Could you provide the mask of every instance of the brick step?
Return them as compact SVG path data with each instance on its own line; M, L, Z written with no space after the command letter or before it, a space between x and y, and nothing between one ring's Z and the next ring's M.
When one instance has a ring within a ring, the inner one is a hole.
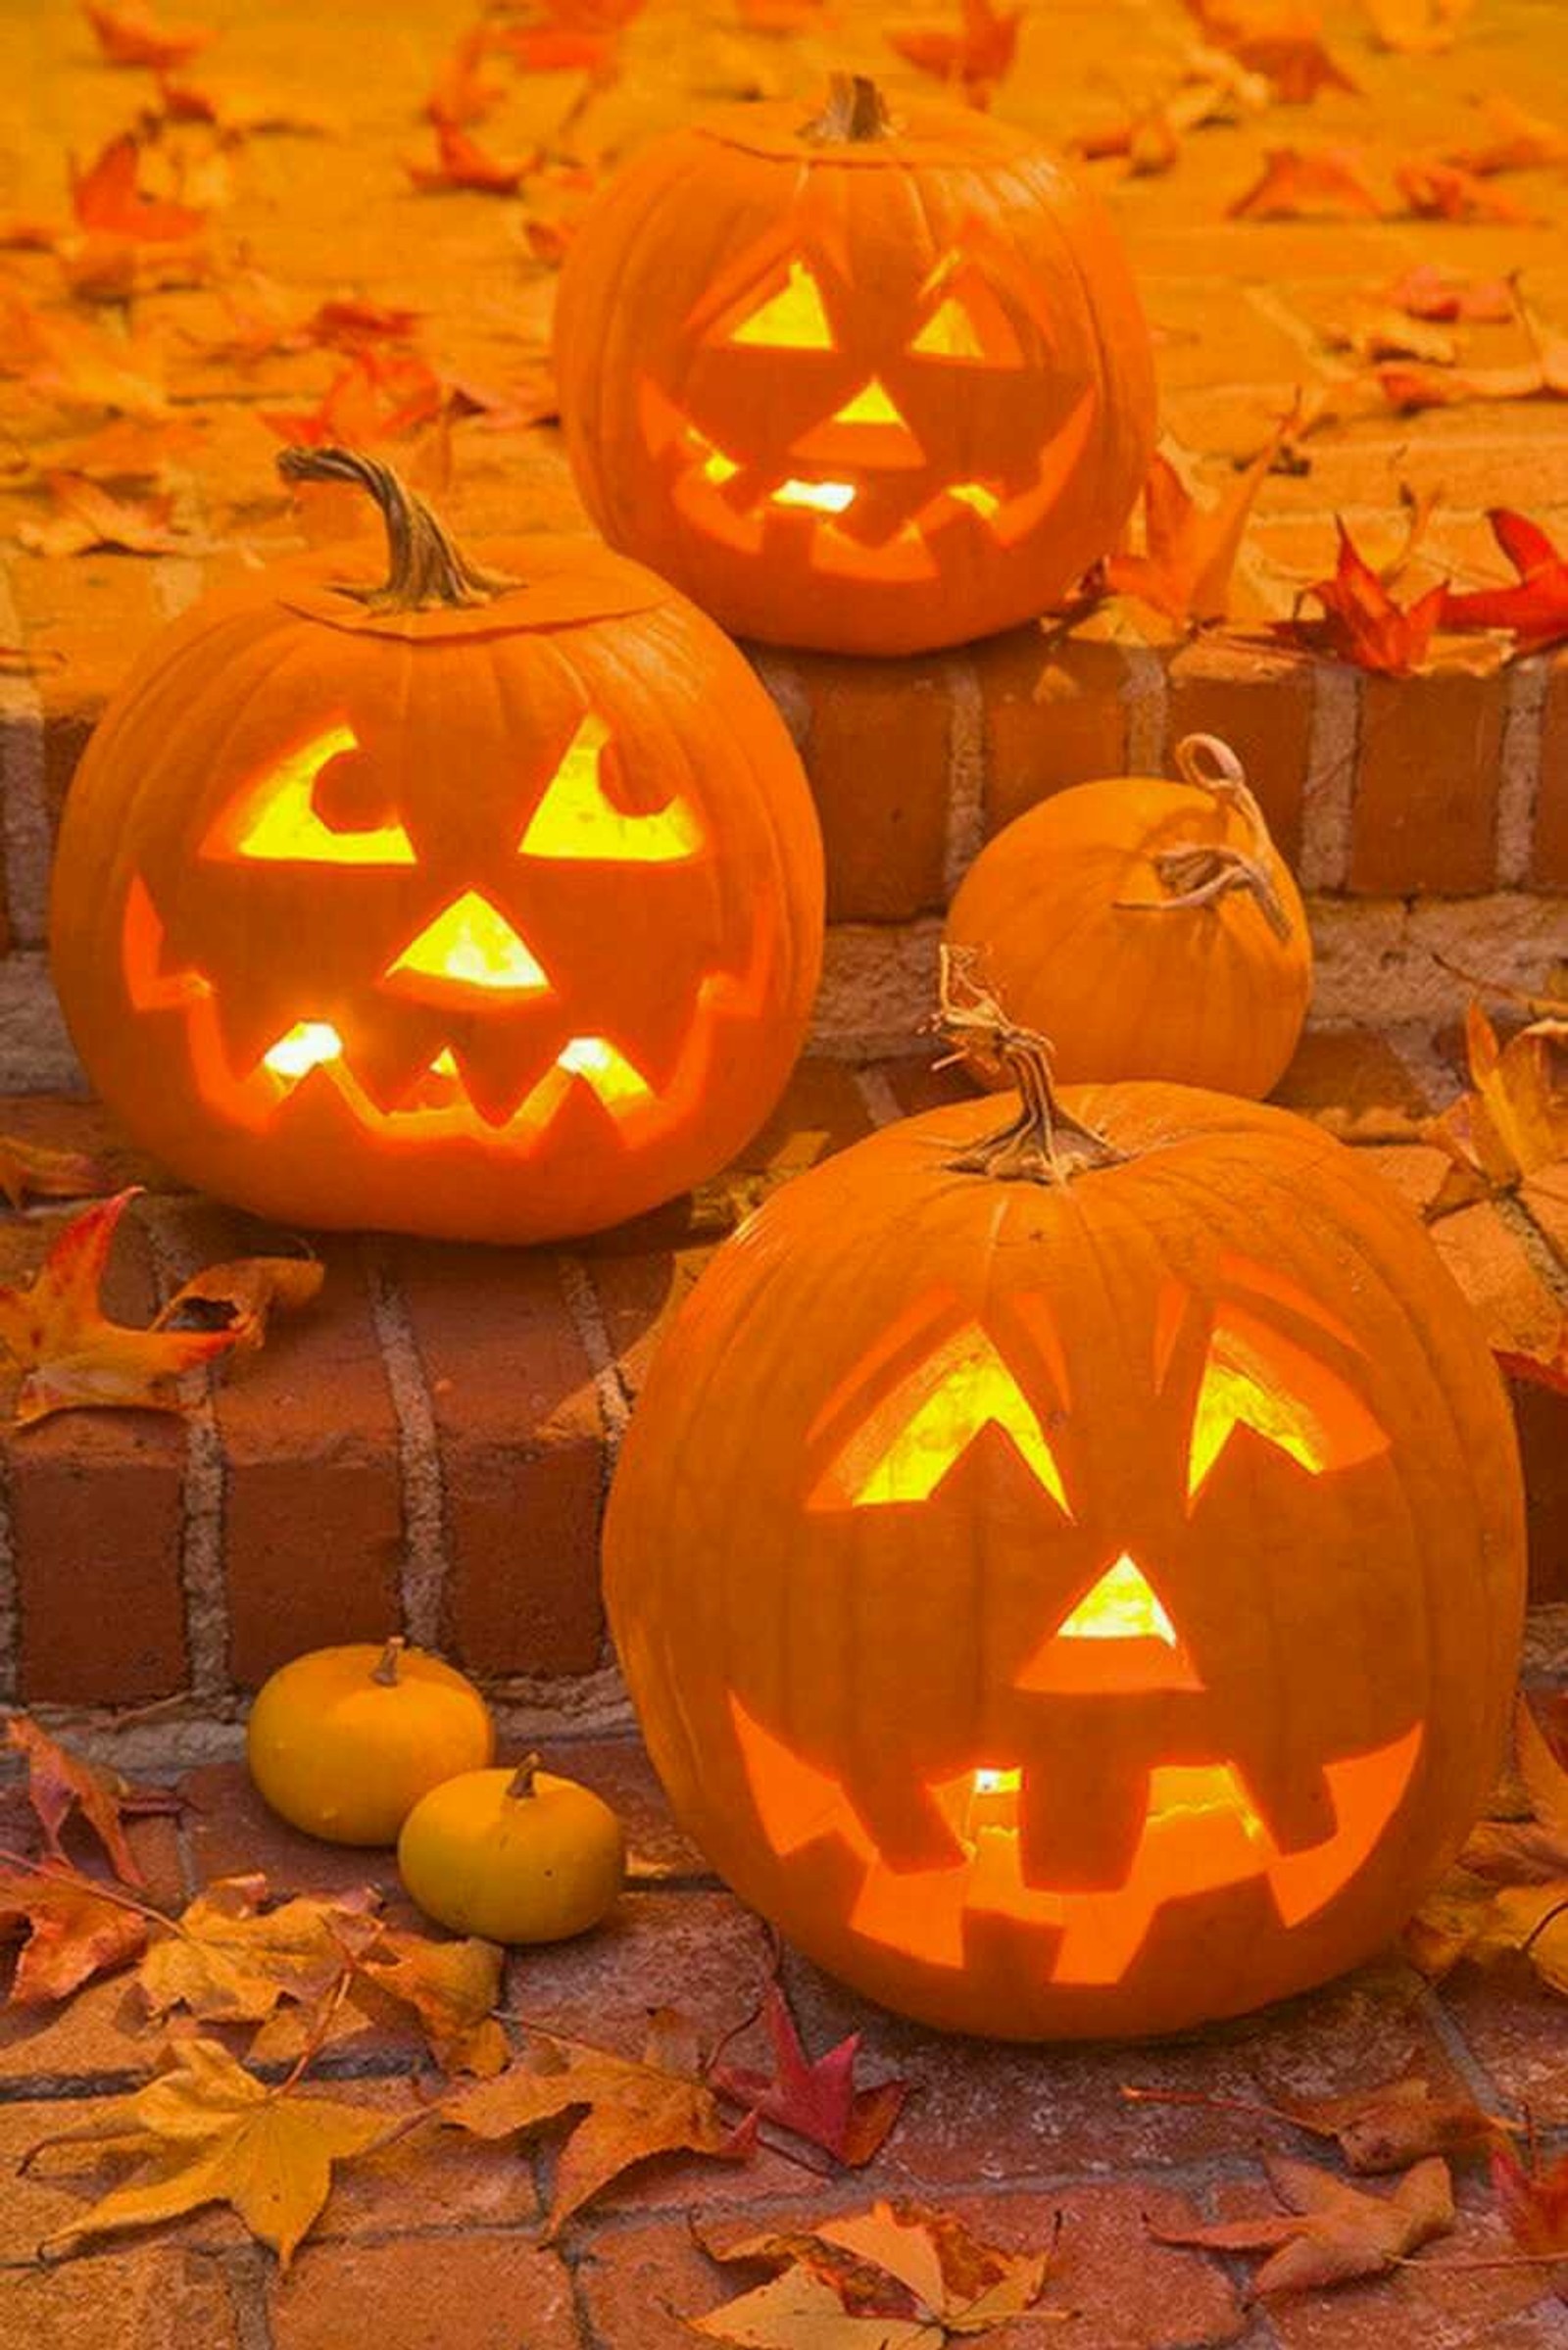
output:
M662 1328L727 1229L768 1189L887 1119L964 1092L957 1072L932 1073L929 1055L869 1064L807 1059L776 1115L729 1175L685 1200L568 1250L487 1250L377 1236L325 1238L326 1286L309 1317L277 1323L264 1351L236 1365L186 1421L155 1414L73 1413L5 1440L0 1500L0 1695L70 1711L159 1707L161 1720L230 1713L277 1662L312 1644L404 1631L442 1649L529 1715L567 1724L601 1718L617 1696L598 1597L597 1526L614 1447ZM37 1097L0 1102L0 1132L101 1151L117 1177L150 1186L112 1264L110 1310L138 1321L202 1262L290 1244L288 1237L179 1190L118 1141L93 1103ZM1418 1138L1420 1119L1455 1090L1456 1079L1378 1035L1308 1037L1279 1096L1352 1143L1418 1208L1436 1194L1446 1161ZM1499 1346L1541 1344L1568 1300L1568 1195L1536 1186L1520 1199L1474 1205L1436 1223L1433 1237ZM1535 1386L1515 1391L1530 1485L1534 1586L1539 1598L1568 1598L1568 1400ZM49 1207L0 1226L0 1277L25 1277L66 1211Z

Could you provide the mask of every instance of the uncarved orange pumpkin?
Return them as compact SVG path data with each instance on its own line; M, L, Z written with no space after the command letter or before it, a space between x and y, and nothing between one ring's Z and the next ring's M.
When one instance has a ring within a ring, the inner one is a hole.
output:
M1213 736L1192 735L1176 747L1180 780L1124 776L1077 785L1036 804L984 848L956 894L945 932L949 946L973 955L1012 1018L1051 1039L1054 1073L1063 1081L1157 1078L1260 1098L1279 1081L1298 1042L1311 992L1313 951L1301 899L1232 750ZM1007 1079L975 1058L976 1073L991 1083Z
M825 113L788 102L734 106L653 142L601 194L574 240L562 275L556 358L566 445L583 499L608 538L673 580L728 627L766 640L853 652L901 653L964 641L1038 614L1114 544L1146 472L1154 431L1151 345L1125 261L1107 219L1057 158L1028 133L979 113L912 99L891 115L870 82L839 78Z
M132 1136L196 1186L290 1223L387 1227L457 1238L528 1241L591 1231L654 1205L719 1168L772 1108L801 1044L819 963L822 926L821 850L811 797L783 724L744 660L698 611L647 571L586 540L514 539L464 556L384 465L340 451L286 452L291 478L358 483L379 503L392 540L392 578L371 547L341 548L284 563L207 600L152 645L103 717L70 794L55 866L51 944L59 995L89 1076Z
M704 1272L654 1362L620 1457L606 1529L607 1592L613 1632L653 1756L682 1823L736 1890L819 1964L886 2004L942 2027L1016 2038L1157 2032L1243 2011L1322 1981L1380 1948L1452 1859L1494 1779L1515 1682L1523 1594L1521 1488L1510 1417L1483 1337L1415 1217L1349 1151L1289 1113L1192 1089L1128 1083L1051 1096L1035 1046L1004 1030L999 1042L1026 1088L1000 1133L995 1097L896 1123L779 1191Z

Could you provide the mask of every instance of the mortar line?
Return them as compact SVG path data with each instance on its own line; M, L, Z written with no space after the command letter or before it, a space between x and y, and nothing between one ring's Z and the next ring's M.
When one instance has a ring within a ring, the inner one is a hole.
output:
M1518 1242L1525 1256L1549 1297L1560 1306L1568 1311L1568 1265L1564 1265L1546 1235L1538 1227L1523 1200L1512 1194L1502 1192L1493 1200L1501 1221Z
M0 678L0 836L4 836L5 908L13 944L39 945L46 931L49 877L53 849L45 784L43 704L34 678L25 672ZM23 624L13 597L9 572L0 566L0 642L24 647Z
M965 652L943 661L942 675L948 698L949 721L946 825L943 871L944 903L950 900L984 843L985 705L973 658Z
M606 1483L623 1438L631 1410L631 1401L588 1266L580 1256L562 1251L555 1258L560 1289L569 1317L589 1364L595 1388L606 1449Z
M275 2350L267 2305L267 2296L259 2246L249 2244L222 2250L215 2256L223 2280L225 2295L233 2321L240 2350Z
M1126 670L1119 698L1126 723L1124 758L1129 774L1157 774L1162 772L1168 720L1168 676L1165 662L1153 648L1123 644L1118 647Z
M897 1121L906 1115L885 1069L873 1063L857 1067L854 1072L855 1084L873 1125L879 1128Z
M1536 815L1541 776L1544 724L1549 670L1545 660L1539 657L1515 662L1508 675L1504 707L1495 813L1494 867L1497 884L1502 888L1528 886L1533 858Z
M1361 701L1359 672L1342 664L1314 663L1303 801L1298 877L1303 891L1344 891L1349 871L1354 790L1361 749Z
M1475 2102L1486 2112L1506 2111L1518 2102L1506 2095L1480 2058L1476 2056L1454 2019L1449 2015L1433 1984L1425 1983L1413 2007L1424 2018Z
M0 1704L16 1705L21 1703L20 1670L23 1628L20 1582L16 1553L11 1468L8 1454L0 1454Z
M179 1572L183 1602L190 1691L194 1698L210 1700L223 1693L228 1686L228 1610L223 1566L223 1529L226 1495L226 1468L217 1411L216 1385L222 1369L215 1364L204 1373L201 1386L185 1414L185 1457L180 1489ZM167 1302L190 1272L156 1207L150 1207L141 1218L156 1275L160 1307Z
M359 1245L372 1323L396 1420L403 1546L400 1576L400 1609L405 1634L416 1646L439 1646L447 1557L445 1494L433 1403L407 1302L388 1262L383 1242L364 1235Z

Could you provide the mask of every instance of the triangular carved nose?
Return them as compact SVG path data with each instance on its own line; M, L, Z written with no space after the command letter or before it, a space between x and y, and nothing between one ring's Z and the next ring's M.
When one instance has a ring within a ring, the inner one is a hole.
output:
M1021 1689L1058 1693L1113 1693L1201 1686L1161 1599L1133 1558L1125 1550L1101 1576L1028 1659L1014 1685Z
M447 1000L454 994L477 990L492 996L514 998L550 991L550 981L530 948L504 913L478 891L465 892L429 922L402 952L384 974L383 984L413 996Z
M829 417L792 444L791 457L805 462L832 465L860 463L880 467L918 466L925 464L925 452L896 402L879 378L871 375Z

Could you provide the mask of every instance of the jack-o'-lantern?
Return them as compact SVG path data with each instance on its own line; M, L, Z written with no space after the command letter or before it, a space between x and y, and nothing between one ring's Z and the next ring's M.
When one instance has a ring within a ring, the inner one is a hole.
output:
M1121 251L1096 202L1034 137L984 115L913 100L893 120L870 82L837 77L827 110L809 121L797 104L729 108L653 143L601 194L573 242L559 290L557 356L563 421L580 492L606 536L681 586L727 626L764 640L855 652L904 653L967 640L1036 615L1114 545L1147 469L1154 430L1151 343Z
M1279 1081L1298 1042L1312 990L1312 948L1300 897L1233 750L1213 735L1194 734L1176 745L1179 779L1114 777L1072 786L1026 810L986 846L959 885L945 929L953 949L981 955L988 980L1014 1019L1051 1039L1054 1070L1064 1081L1156 1078L1261 1098Z
M1517 1663L1523 1597L1521 1491L1510 1418L1481 1333L1415 1218L1345 1147L1288 1113L1187 1088L1132 1083L1053 1096L1039 1044L985 1017L1022 1087L1016 1114L1000 1134L992 1097L894 1124L790 1184L716 1253L656 1357L619 1461L605 1537L609 1613L652 1754L683 1825L734 1887L822 1966L885 2003L944 2027L1018 2038L1156 2032L1246 2010L1323 1980L1374 1952L1398 1927L1460 1845L1497 1767Z
M586 541L513 539L466 559L385 466L341 451L285 452L287 476L368 488L388 523L393 576L379 585L373 548L339 549L288 562L201 605L154 644L103 718L69 798L55 867L52 947L58 992L89 1076L135 1139L195 1184L256 1210L302 1224L378 1226L458 1238L527 1241L591 1231L647 1208L715 1171L768 1114L799 1050L817 974L822 931L821 845L808 787L783 724L745 661L702 614L651 574Z

